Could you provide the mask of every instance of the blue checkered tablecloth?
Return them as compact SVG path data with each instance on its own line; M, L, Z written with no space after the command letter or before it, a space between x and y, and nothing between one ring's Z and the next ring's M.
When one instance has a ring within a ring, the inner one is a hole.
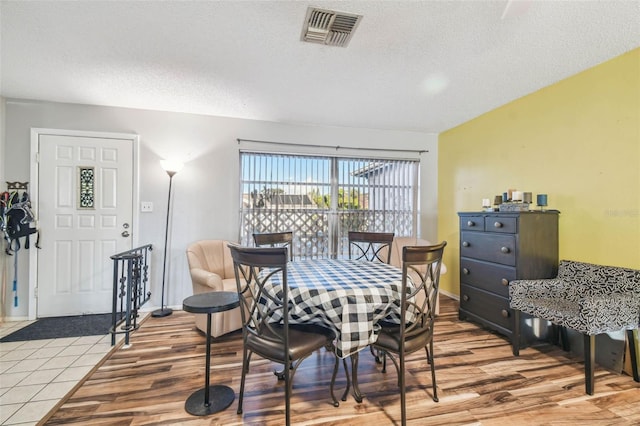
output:
M335 344L337 356L344 358L366 347L377 339L378 321L382 319L399 323L402 271L398 268L387 264L361 261L338 259L319 259L317 260L297 260L287 265L287 275L290 305L289 309L290 323L313 323L322 324L335 330L337 337ZM273 297L282 297L281 275L270 280L267 290ZM282 319L274 316L273 321L279 321ZM260 303L268 303L265 297Z

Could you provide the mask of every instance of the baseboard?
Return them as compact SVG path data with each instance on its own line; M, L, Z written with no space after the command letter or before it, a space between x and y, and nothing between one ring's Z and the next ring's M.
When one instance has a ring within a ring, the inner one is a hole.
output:
M17 316L15 317L3 317L5 318L1 321L8 322L27 321L29 321L29 320L28 316Z
M451 293L446 291L440 290L440 294L444 295L458 301L460 300L460 296L456 294Z

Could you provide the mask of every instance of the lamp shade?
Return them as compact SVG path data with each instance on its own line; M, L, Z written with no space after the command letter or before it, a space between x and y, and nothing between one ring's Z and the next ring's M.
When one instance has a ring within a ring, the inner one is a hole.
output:
M161 160L161 163L160 161L162 167L166 172L174 174L180 171L183 167L183 163L181 162L170 160Z

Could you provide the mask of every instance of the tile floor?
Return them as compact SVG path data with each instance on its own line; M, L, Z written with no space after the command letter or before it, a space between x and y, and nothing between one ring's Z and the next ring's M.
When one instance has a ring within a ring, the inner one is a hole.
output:
M0 343L0 425L35 425L82 379L111 351L111 335L104 335L29 341ZM18 329L32 323L32 320L0 323L0 338Z

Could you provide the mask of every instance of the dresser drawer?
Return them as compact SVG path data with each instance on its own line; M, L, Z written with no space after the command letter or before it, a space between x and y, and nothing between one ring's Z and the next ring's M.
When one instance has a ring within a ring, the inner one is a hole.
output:
M461 216L460 219L460 230L465 230L484 231L484 227L485 219L483 216Z
M511 217L489 216L484 218L484 227L485 231L490 232L509 233L513 234L517 233L517 217Z
M507 266L470 259L464 257L460 259L460 279L461 283L471 285L507 298L509 297L509 290L508 283L516 279L516 268L511 266Z
M461 284L461 288L460 309L468 312L498 326L511 331L512 329L512 319L511 321L512 312L509 306L508 298L501 297L491 293L483 291L467 285Z
M473 258L512 266L516 266L516 254L515 235L505 234L505 235L490 233L470 232L461 232L460 254L462 257Z

